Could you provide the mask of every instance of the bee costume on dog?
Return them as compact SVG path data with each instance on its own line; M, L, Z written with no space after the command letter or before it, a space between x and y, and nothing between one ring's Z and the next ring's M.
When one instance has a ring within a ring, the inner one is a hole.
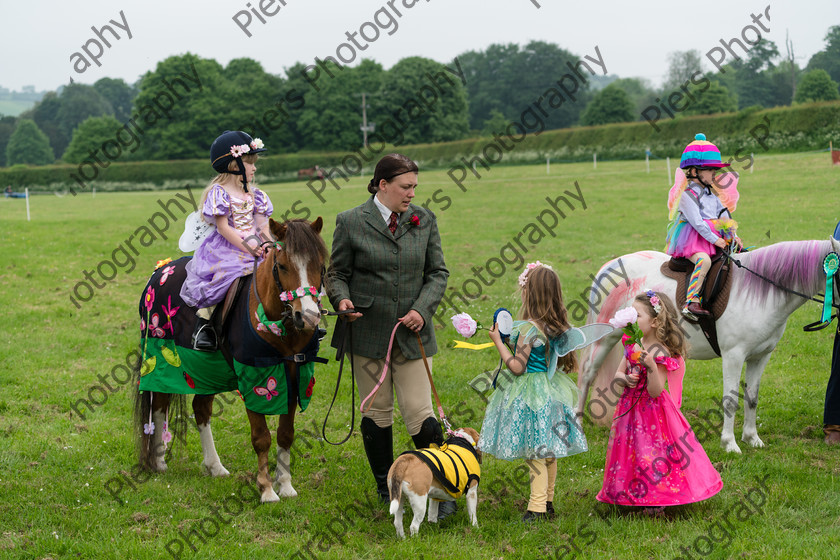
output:
M473 445L467 440L458 436L451 436L442 446L424 449L407 451L403 454L412 454L421 459L432 471L434 477L455 500L463 495L472 480L479 481L481 471L478 456Z

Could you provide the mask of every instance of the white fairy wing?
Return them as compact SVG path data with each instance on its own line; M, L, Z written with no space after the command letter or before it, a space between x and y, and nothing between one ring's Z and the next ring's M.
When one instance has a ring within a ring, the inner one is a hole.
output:
M571 352L585 347L597 341L606 336L615 330L611 325L604 323L594 323L580 327L573 327L566 331L552 343L552 352L548 366L549 378L551 377L556 369L557 359Z
M200 246L204 239L210 235L215 228L215 225L205 222L197 211L187 215L185 222L185 230L179 240L179 248L184 252L190 252L194 251Z

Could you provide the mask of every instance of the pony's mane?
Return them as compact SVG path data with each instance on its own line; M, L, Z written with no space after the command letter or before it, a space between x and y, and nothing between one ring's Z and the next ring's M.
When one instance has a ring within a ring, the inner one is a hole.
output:
M321 260L325 260L327 256L327 251L326 246L321 236L315 233L310 226L310 222L302 219L295 219L286 222L285 243L286 248L291 255L318 255Z
M814 294L818 292L825 284L825 275L822 265L825 255L832 250L830 241L815 241L795 241L778 243L743 254L738 260L752 270L789 289ZM760 302L764 302L770 293L778 293L779 289L752 273L742 270L739 274L745 290Z

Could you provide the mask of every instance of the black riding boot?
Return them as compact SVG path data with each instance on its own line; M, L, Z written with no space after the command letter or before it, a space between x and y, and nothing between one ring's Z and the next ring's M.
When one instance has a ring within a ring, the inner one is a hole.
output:
M388 472L393 462L393 444L392 427L382 428L378 427L374 421L367 417L363 417L360 426L365 450L377 487L377 492L382 503L386 503L390 501L387 479Z
M413 441L417 449L428 448L431 444L442 445L444 440L441 426L437 419L433 416L427 418L423 423L420 430L417 435L412 436ZM438 515L438 521L440 521L456 512L457 508L455 501L443 501L439 504Z
M196 323L192 338L193 349L206 352L215 352L218 348L217 336L210 320L196 317Z
M442 429L438 421L435 417L429 417L424 421L418 434L411 437L417 449L427 448L433 443L439 445L443 444L443 438Z

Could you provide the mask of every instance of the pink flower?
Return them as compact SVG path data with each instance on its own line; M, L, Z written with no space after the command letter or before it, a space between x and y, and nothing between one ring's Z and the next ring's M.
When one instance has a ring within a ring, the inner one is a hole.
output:
M613 318L608 321L615 328L623 328L635 323L638 319L638 314L635 308L631 306L618 310Z
M166 444L172 440L172 435L170 431L168 429L168 423L164 421L163 431L161 435L161 438L164 444Z
M303 297L307 295L306 289L304 287L300 287L296 289L295 294L299 297Z
M294 298L294 294L290 291L286 291L288 292L281 292L279 295L279 299L282 301L292 301Z
M478 324L468 313L460 313L452 317L452 323L458 333L465 338L469 338L475 334Z
M274 334L277 336L283 336L283 332L275 323L271 323L270 325L269 323L269 330Z
M155 297L155 293L154 289L150 286L147 290L145 297L145 306L147 311L151 311L153 306Z

